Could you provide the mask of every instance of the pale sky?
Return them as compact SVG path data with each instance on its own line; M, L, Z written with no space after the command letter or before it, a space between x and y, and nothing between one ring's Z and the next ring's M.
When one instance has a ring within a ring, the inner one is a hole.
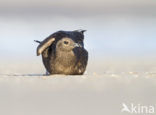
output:
M155 15L156 7L156 1L154 0L38 0L10 0L0 0L0 12L5 14L21 14L21 12L28 15L35 14L47 14L51 13L54 15L63 15L76 16L74 15L83 16L90 16L98 15L102 15L106 13L123 13L127 14L148 15Z
M1 45L0 48L0 52L9 55L20 54L34 56L37 45L32 41L35 39L42 40L54 32L60 30L65 30L86 29L87 31L85 34L85 46L92 54L97 53L101 55L127 55L128 53L134 55L155 55L156 49L156 38L155 40L156 32L156 0L91 0L40 0L41 1L35 0L0 0L0 41Z

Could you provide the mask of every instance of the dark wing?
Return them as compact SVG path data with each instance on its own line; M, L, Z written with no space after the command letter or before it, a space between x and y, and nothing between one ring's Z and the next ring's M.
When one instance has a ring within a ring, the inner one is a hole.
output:
M75 70L77 74L83 74L86 69L87 64L88 60L88 52L83 48L76 48L74 51L74 53L77 59L76 65L75 66Z
M82 71L85 71L87 65L88 59L88 52L84 49L83 49L80 55L80 57L79 62L82 68L83 69L85 69Z
M80 32L78 33L84 34L84 32L88 31L86 30L78 29L80 30L73 30L76 32Z
M41 42L37 48L37 56L38 56L47 48L55 41L55 38L52 37L52 38L49 37L47 38Z

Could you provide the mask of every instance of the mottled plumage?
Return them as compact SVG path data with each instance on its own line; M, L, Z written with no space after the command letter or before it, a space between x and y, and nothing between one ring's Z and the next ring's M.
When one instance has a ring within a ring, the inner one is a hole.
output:
M54 33L41 42L36 40L36 42L40 43L38 47L37 48L37 55L38 57L41 53L42 55L42 57L43 63L45 67L49 74L57 74L76 75L81 75L85 72L87 64L88 58L88 52L85 50L83 41L84 39L84 35L82 34L86 31L84 30L76 30L74 31L59 31Z

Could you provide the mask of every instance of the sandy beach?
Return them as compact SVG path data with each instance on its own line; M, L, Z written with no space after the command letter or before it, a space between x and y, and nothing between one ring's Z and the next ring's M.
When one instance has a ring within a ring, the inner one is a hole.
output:
M155 92L156 88L156 72L155 61L151 60L129 61L118 60L96 61L90 60L88 66L87 71L84 75L80 76L75 76L55 75L47 76L43 75L45 72L44 68L40 59L34 61L24 61L24 63L17 60L11 63L9 61L5 61L1 62L0 71L0 103L0 114L5 115L96 115L94 114L101 115L128 115L129 113L125 112L121 112L122 107L122 103L126 103L128 105L132 103L137 105L140 104L148 106L156 104L155 100L156 94Z

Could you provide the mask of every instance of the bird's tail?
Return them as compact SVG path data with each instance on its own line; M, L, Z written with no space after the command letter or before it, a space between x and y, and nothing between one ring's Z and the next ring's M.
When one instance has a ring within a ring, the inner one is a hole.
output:
M35 40L34 41L34 42L41 43L41 41Z

